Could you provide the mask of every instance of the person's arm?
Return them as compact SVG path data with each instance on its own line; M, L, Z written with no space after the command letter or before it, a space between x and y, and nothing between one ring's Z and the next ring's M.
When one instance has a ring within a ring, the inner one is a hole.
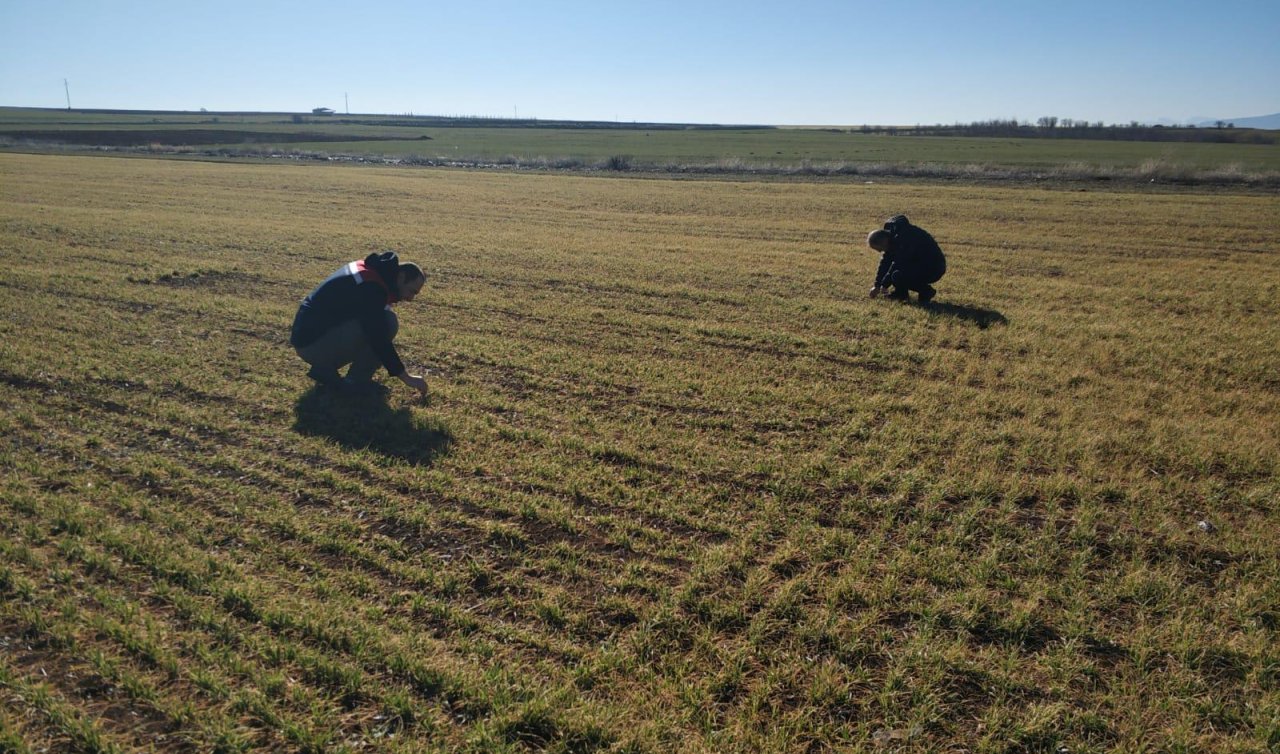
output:
M395 376L408 386L419 391L420 394L425 397L428 395L428 386L423 376L411 374L406 370Z
M365 298L361 308L364 313L360 318L361 325L371 349L391 375L397 376L404 372L405 368L392 341L388 328L385 307L385 299L381 289L373 285L361 285L360 289L368 289L360 292Z
M423 376L409 373L400 358L388 331L386 314L381 291L368 286L371 290L369 296L368 309L370 313L361 319L362 326L370 343L371 348L391 375L410 387L419 391L424 397L428 395L427 384Z
M887 287L889 283L889 277L893 269L894 257L893 252L884 252L878 266L875 277L873 290L878 291Z

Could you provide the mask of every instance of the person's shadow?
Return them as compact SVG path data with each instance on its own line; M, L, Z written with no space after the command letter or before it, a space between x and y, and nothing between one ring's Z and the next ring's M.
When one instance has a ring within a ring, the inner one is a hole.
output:
M340 395L316 385L302 395L296 403L294 430L303 435L327 437L350 449L365 449L415 465L430 465L436 456L448 453L453 440L452 434L442 425L416 418L407 407L392 410L384 393L355 397Z
M1008 320L1003 315L997 311L959 304L953 304L942 302L932 302L922 306L932 314L952 317L973 322L982 330L996 324L1007 324Z

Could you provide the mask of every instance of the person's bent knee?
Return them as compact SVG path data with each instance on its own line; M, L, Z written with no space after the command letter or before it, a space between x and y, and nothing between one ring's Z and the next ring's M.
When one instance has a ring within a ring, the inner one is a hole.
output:
M319 339L305 346L295 348L299 356L306 362L314 366L327 369L332 368L336 369L355 360L367 347L367 340L358 320L350 319L342 322L326 331Z
M295 352L304 362L311 366L321 368L336 368L336 364L332 354L321 348L317 348L314 344L306 346L295 346Z

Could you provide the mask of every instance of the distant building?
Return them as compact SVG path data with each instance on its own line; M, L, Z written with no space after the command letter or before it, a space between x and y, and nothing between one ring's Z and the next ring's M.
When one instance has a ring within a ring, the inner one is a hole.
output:
M332 116L335 112L333 109L325 107L317 107L312 110L313 115L322 116Z

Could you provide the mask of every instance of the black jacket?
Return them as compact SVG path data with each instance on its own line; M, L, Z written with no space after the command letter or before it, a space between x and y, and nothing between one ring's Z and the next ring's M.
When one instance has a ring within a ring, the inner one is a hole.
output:
M392 342L385 311L399 297L396 285L399 262L393 251L380 254L371 254L363 260L349 263L332 274L302 300L293 322L290 344L299 348L312 344L332 328L352 319L358 320L374 353L392 376L403 373L405 368Z
M927 282L933 282L941 278L946 270L946 260L941 248L928 232L910 223L905 215L896 215L885 222L884 229L891 234L889 250L884 252L876 273L875 286L887 286L894 271L901 270L909 277Z

